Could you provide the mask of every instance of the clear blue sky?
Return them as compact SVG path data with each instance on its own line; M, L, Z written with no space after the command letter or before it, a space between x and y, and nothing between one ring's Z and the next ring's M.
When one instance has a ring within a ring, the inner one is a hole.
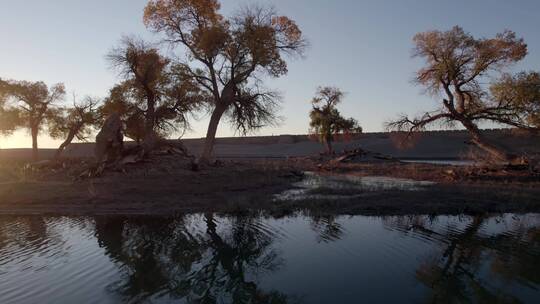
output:
M412 37L418 32L434 29L446 30L457 24L477 36L491 36L505 29L515 30L529 45L529 56L516 68L521 69L540 69L540 1L470 0L439 1L433 0L372 0L368 1L352 0L270 0L257 2L272 4L283 14L295 19L312 44L305 59L291 62L288 76L266 82L268 86L279 90L285 95L281 114L285 119L280 127L262 129L257 135L307 133L309 102L318 85L336 85L348 93L340 109L345 115L357 118L366 131L381 131L384 122L400 113L413 114L436 107L436 102L421 94L422 90L410 83L421 62L411 59ZM159 38L146 30L142 23L142 12L147 0L22 0L14 1L2 0L0 6L0 77L22 80L42 80L49 84L63 82L69 92L75 92L79 95L105 96L110 88L117 80L115 73L108 68L104 56L123 34L135 34L154 41ZM0 140L0 148L31 146L24 132ZM193 121L194 130L186 137L202 137L206 130L206 117L202 117L200 122ZM221 0L225 16L240 5L255 1ZM229 126L222 122L218 136L234 135ZM42 147L54 147L57 143L43 137L40 141Z

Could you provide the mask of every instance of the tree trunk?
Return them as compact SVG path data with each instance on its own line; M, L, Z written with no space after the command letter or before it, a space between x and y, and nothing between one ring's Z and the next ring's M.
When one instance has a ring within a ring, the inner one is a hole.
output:
M33 161L37 161L39 160L38 145L37 139L38 135L38 128L34 126L31 127L32 146L32 157Z
M152 92L152 94L148 96L147 103L147 109L145 117L145 130L144 134L143 145L144 153L147 154L154 149L157 141L156 135L154 130L155 124L155 97Z
M213 149L215 141L216 132L221 118L225 111L226 111L227 107L221 104L218 104L212 113L209 124L203 150L201 157L201 161L208 162L211 158L213 153Z
M514 155L508 153L501 148L493 144L488 142L481 133L477 126L473 122L465 120L461 120L462 123L467 130L468 130L472 137L472 142L479 148L486 152L493 157L499 161L506 162L511 162L518 158Z
M76 130L70 130L67 137L63 143L62 141L62 143L56 151L55 154L54 159L59 159L62 153L68 145L70 145L75 136L78 131L78 129Z
M323 143L325 147L326 151L328 155L332 155L333 153L332 141L332 137L330 136L325 136L324 140L323 138Z

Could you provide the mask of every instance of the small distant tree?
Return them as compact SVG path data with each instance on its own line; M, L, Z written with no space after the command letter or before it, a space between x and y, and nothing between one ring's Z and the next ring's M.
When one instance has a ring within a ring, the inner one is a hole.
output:
M448 31L430 31L417 34L414 38L415 47L413 56L425 59L425 66L419 70L415 79L417 84L425 87L428 93L440 99L441 108L435 111L427 112L419 117L412 119L406 116L391 122L387 125L390 130L404 131L410 134L423 130L433 123L440 122L452 125L457 123L464 127L471 135L472 143L496 159L503 161L510 161L517 159L515 155L510 154L504 149L488 141L481 132L478 124L486 121L523 129L530 129L534 126L525 120L521 108L501 94L495 97L489 93L489 83L496 73L523 59L527 53L527 46L522 39L517 38L514 32L508 31L498 34L493 38L487 38L477 39L457 26Z
M142 140L142 144L146 151L150 151L158 138L166 135L172 131L178 130L178 125L183 129L188 127L187 114L196 109L205 97L198 88L188 80L184 81L181 75L173 71L168 59L160 55L158 50L144 41L129 37L125 37L118 48L113 49L107 57L112 66L118 69L124 81L112 89L101 110L105 115L117 111L124 119L127 135L138 142Z
M57 84L49 88L42 82L33 82L8 80L6 81L0 80L0 88L3 101L3 106L1 112L2 128L6 131L11 132L20 128L25 128L29 130L32 138L32 154L33 160L38 160L38 136L40 131L46 126L51 113L55 109L56 103L64 98L65 90L63 84Z
M310 133L317 137L323 143L328 154L334 154L332 143L336 137L342 134L361 133L362 129L354 118L343 118L336 107L342 101L344 94L340 89L332 87L320 87L318 90L316 95L311 102L313 107L310 113Z
M53 112L52 111L48 129L50 136L55 139L63 139L63 141L55 153L55 159L57 159L61 156L63 152L71 143L75 139L81 141L85 141L94 133L94 127L99 119L99 114L97 110L99 100L87 96L82 102L77 102L74 100L72 107L67 107L59 108Z
M217 129L222 117L226 115L237 130L244 134L249 131L257 129L276 121L278 94L262 89L262 76L278 77L287 73L287 64L284 55L302 55L305 49L306 42L300 30L294 21L284 16L279 16L274 10L253 6L241 10L231 18L226 18L219 13L220 3L216 0L151 0L145 8L144 21L146 26L156 32L165 34L165 41L182 47L187 52L187 56L178 62L179 71L194 81L212 97L207 102L207 108L211 114L202 155L202 161L211 159Z

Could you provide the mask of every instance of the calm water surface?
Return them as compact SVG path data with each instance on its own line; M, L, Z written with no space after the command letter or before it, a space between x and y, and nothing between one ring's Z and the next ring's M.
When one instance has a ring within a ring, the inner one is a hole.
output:
M432 159L418 160L404 159L406 160L402 160L403 162L410 163L432 164L437 165L443 165L464 166L468 166L473 165L476 163L474 161L470 160L441 160L437 159L437 160Z
M322 175L316 172L309 172L304 172L305 176L301 181L293 184L294 188L283 192L274 196L275 200L282 201L307 200L322 200L326 199L335 200L339 200L360 197L363 193L375 191L389 190L418 191L424 190L428 187L435 184L434 182L382 176L360 176L337 174L339 175Z
M0 217L0 303L226 303L507 303L539 303L540 295L540 214L463 217L438 216L370 217L356 216L324 217L297 215L280 218L262 217L225 217L209 214L196 214L176 218L72 217Z

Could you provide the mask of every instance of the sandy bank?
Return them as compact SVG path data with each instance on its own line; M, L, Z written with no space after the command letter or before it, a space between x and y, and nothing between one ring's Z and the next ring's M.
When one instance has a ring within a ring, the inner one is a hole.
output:
M316 191L320 194L352 195L348 198L334 199L330 198L287 201L276 201L274 195L293 188L300 179L298 173L302 170L317 170L314 163L293 159L288 161L226 162L219 166L206 168L199 172L190 171L185 163L175 162L150 161L142 167L126 173L120 172L95 179L74 181L59 174L37 176L33 179L0 182L0 214L108 215L170 215L189 212L229 212L233 213L263 210L279 215L300 210L319 213L384 215L403 214L449 214L493 212L513 212L517 213L540 212L540 182L536 180L523 180L518 176L513 179L464 180L448 181L444 172L451 170L462 170L457 167L398 163L392 164L365 164L342 167L334 172L323 172L323 174L344 174L360 176L388 176L436 181L435 185L428 186L418 191L391 189L372 191L364 189L328 189L324 187Z

